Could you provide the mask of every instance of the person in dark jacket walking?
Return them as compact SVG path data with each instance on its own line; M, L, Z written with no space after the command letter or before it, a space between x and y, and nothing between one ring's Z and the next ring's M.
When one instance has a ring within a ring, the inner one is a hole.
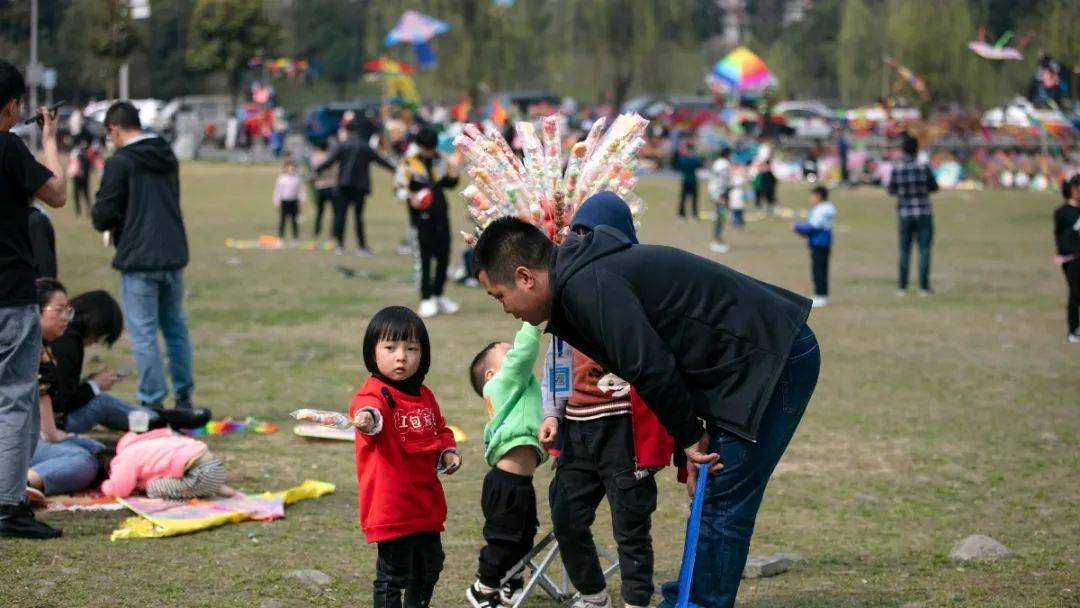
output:
M355 120L348 123L347 128L349 136L345 142L333 148L327 158L314 169L317 175L332 166L338 163L338 193L333 203L334 207L333 230L339 256L343 253L345 228L349 207L354 206L357 242L357 255L372 255L367 245L363 217L365 200L371 191L369 166L374 162L392 172L396 168L368 145L366 139L370 134L370 124L365 128L360 121Z
M445 189L455 187L459 180L456 168L437 151L438 136L435 131L425 128L415 136L415 152L403 158L397 176L408 192L406 196L409 207L410 222L417 230L421 301L417 313L423 318L429 318L439 314L455 314L459 309L459 305L443 295L451 246L449 212Z
M631 384L654 411L690 462L689 488L694 487L698 465L709 465L710 473L694 575L692 601L703 608L733 607L755 520L767 483L796 429L816 385L821 359L815 335L806 324L811 301L789 291L756 280L724 266L674 248L633 244L624 234L602 225L586 236L570 235L557 249L535 226L514 218L503 218L486 227L475 248L480 283L511 315L534 324L548 322L545 329ZM666 584L664 595L670 603L674 590Z
M691 213L690 218L696 221L699 217L699 211L698 182L697 171L704 166L704 162L696 152L692 143L687 143L684 148L678 151L673 162L673 168L681 174L681 186L678 207L678 217L685 220L687 216L686 203L689 198L691 204Z
M121 301L139 376L136 396L141 405L160 407L169 394L157 338L159 328L165 340L176 408L191 408L194 383L192 349L183 305L185 268L189 260L187 240L181 209L177 159L168 143L155 135L142 130L138 112L131 103L122 101L113 104L106 113L105 128L118 149L106 163L91 215L95 229L108 233L117 250L111 265L121 273Z
M1062 267L1068 285L1067 316L1068 327L1067 342L1072 343L1080 343L1080 174L1071 177L1062 187L1064 203L1054 211L1054 232L1057 255L1055 259Z

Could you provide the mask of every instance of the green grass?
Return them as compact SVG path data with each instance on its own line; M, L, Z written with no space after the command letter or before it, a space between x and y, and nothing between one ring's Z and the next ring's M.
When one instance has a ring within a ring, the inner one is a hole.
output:
M910 601L932 606L1073 606L1080 603L1080 574L1075 549L1080 540L1080 406L1079 347L1064 344L1064 281L1050 259L1050 213L1056 197L1022 193L944 193L936 197L935 298L894 296L896 234L893 204L878 190L840 190L833 196L839 208L832 304L810 317L823 349L822 379L803 423L774 477L759 516L752 552L797 551L809 556L809 564L779 577L745 582L740 605L754 607L899 606ZM416 305L410 259L390 254L404 228L404 213L391 201L387 175L380 172L369 208L370 234L379 256L371 260L296 250L272 252L226 250L226 237L251 238L277 228L270 196L275 167L188 164L183 167L183 203L192 249L187 307L195 346L199 401L220 416L254 416L287 425L287 413L299 405L343 409L365 376L359 348L366 320L384 304ZM208 439L212 449L226 459L232 484L246 491L283 488L310 477L337 483L336 494L290 507L284 520L268 524L247 523L178 538L109 543L108 535L125 515L118 513L44 515L64 528L64 538L48 542L2 542L1 606L258 606L263 598L278 598L290 606L369 606L375 549L363 543L355 518L355 486L351 445L305 442L286 430L273 435L236 435ZM486 411L468 387L464 364L488 341L512 337L516 323L482 292L454 287L449 294L463 303L462 314L429 322L434 354L429 382L450 421L469 432L463 471L444 481L451 508L444 541L448 561L433 605L461 606L461 594L474 575L480 536L481 435ZM804 245L779 219L752 223L745 232L729 234L733 250L719 259L741 271L804 293L809 290L809 264ZM103 286L116 295L119 279L97 234L68 208L54 213L62 278L73 293ZM649 203L641 239L706 253L710 225L674 223L675 181L645 179L640 192ZM678 569L687 501L671 472L664 472L654 528L658 581L671 579ZM1018 557L994 564L957 567L946 559L953 542L972 533L990 534L1014 550ZM326 591L315 596L286 577L289 570L316 568L334 577ZM126 338L112 351L94 350L104 363L133 368ZM786 186L783 203L804 209L805 187ZM600 542L612 546L606 506L595 524ZM335 264L376 273L372 279L341 277ZM550 470L537 475L542 515ZM134 383L128 380L117 392L131 398ZM465 226L464 212L458 212L455 229Z

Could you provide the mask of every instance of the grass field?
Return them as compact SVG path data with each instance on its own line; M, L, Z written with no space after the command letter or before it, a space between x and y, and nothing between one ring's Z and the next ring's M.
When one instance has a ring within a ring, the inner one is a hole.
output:
M751 552L798 551L810 562L780 577L744 582L739 605L750 607L902 606L1075 606L1080 604L1080 364L1080 346L1064 344L1064 278L1051 261L1050 213L1057 197L1022 193L944 193L936 198L935 297L895 297L896 221L892 203L878 190L842 190L833 197L839 208L831 304L810 317L823 349L822 379L802 425L768 489ZM288 411L302 405L343 409L365 376L359 347L366 320L385 304L417 304L410 259L391 253L403 230L404 213L391 202L387 174L379 173L368 215L376 259L304 251L235 251L224 247L226 237L251 238L277 228L270 197L276 167L188 164L183 167L183 205L192 248L187 305L196 353L198 400L220 416L254 416L286 425ZM65 529L60 541L0 543L0 606L255 606L272 597L289 606L369 606L375 551L358 533L352 446L304 442L286 429L273 435L240 434L209 439L210 447L227 461L232 485L249 492L288 487L310 477L337 483L336 494L290 507L284 520L269 524L246 523L183 537L110 543L107 537L124 516L117 512L44 516ZM461 315L432 319L433 364L429 381L448 419L468 432L462 472L444 481L451 509L444 541L448 560L433 606L460 606L480 548L483 406L469 389L464 366L490 340L511 338L517 324L481 291L452 287L449 295L464 303ZM730 235L733 251L717 259L739 270L803 293L810 291L808 255L783 219L752 222L744 232ZM84 219L65 209L54 212L61 276L72 294L97 287L118 294L119 277L108 265L111 254ZM707 256L708 223L678 225L673 218L674 180L644 179L640 191L649 203L641 240L676 245ZM677 571L688 501L670 470L662 474L660 505L654 521L658 581L669 580ZM946 558L953 542L975 532L991 535L1015 551L1018 557L993 564L958 567ZM319 595L287 577L291 570L312 568L328 573L334 581ZM94 350L104 364L133 368L126 337L112 351ZM783 203L805 209L805 186L785 186ZM600 543L612 546L605 506L596 526ZM537 479L538 495L544 498L550 470ZM367 272L345 279L336 264ZM135 386L128 380L117 392L130 399ZM306 210L302 230L309 236L312 216Z

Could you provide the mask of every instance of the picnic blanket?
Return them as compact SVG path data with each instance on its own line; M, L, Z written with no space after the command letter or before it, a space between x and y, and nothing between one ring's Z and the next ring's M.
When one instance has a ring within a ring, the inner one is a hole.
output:
M114 498L103 494L97 490L92 490L69 495L58 495L48 496L46 510L50 512L63 511L104 511L121 510L125 507Z
M268 434L277 432L280 428L275 424L257 420L249 415L245 420L235 420L231 417L227 417L221 420L211 420L202 427L194 429L186 429L182 432L189 436L216 436L246 431L250 431L260 434Z
M297 249L311 251L332 251L334 246L330 242L312 241L301 241L291 244L280 238L270 235L263 235L256 239L240 239L228 238L225 242L226 248L248 250L266 250Z
M110 537L110 541L145 538L158 538L180 535L247 520L270 521L283 517L285 505L335 492L335 486L330 483L306 479L302 484L281 492L268 492L257 495L240 495L231 498L201 499L186 501L171 501L138 497L118 499L121 504L135 512L138 516L125 519L117 530L113 531Z

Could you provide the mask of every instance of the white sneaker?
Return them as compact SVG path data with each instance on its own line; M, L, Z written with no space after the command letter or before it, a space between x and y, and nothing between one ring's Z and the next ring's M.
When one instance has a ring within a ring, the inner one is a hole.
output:
M472 277L469 277L464 280L463 285L470 288L478 288L482 286L477 279Z
M336 256L340 256L344 254L344 252L343 248L339 247L335 247L334 251Z
M614 608L610 597L605 590L600 593L590 597L584 596L580 597L572 604L571 608ZM603 597L596 597L600 595Z
M896 292L896 296L899 297L904 297L908 295L907 290L905 289L898 289Z
M827 297L821 296L812 296L812 307L815 308L823 307L827 305L828 301Z
M357 248L355 251L355 255L361 257L373 257L374 255L370 249L366 248Z
M711 242L709 247L711 252L718 253L727 253L731 248L726 244L714 242Z
M436 316L439 312L439 307L437 299L433 297L421 301L417 313L422 318L430 318Z
M933 295L933 291L929 289L920 289L918 293L922 297L927 297Z
M1080 333L1070 333L1067 337L1067 343L1080 343Z
M436 300L438 312L440 314L454 315L460 310L460 305L447 297L439 296Z

